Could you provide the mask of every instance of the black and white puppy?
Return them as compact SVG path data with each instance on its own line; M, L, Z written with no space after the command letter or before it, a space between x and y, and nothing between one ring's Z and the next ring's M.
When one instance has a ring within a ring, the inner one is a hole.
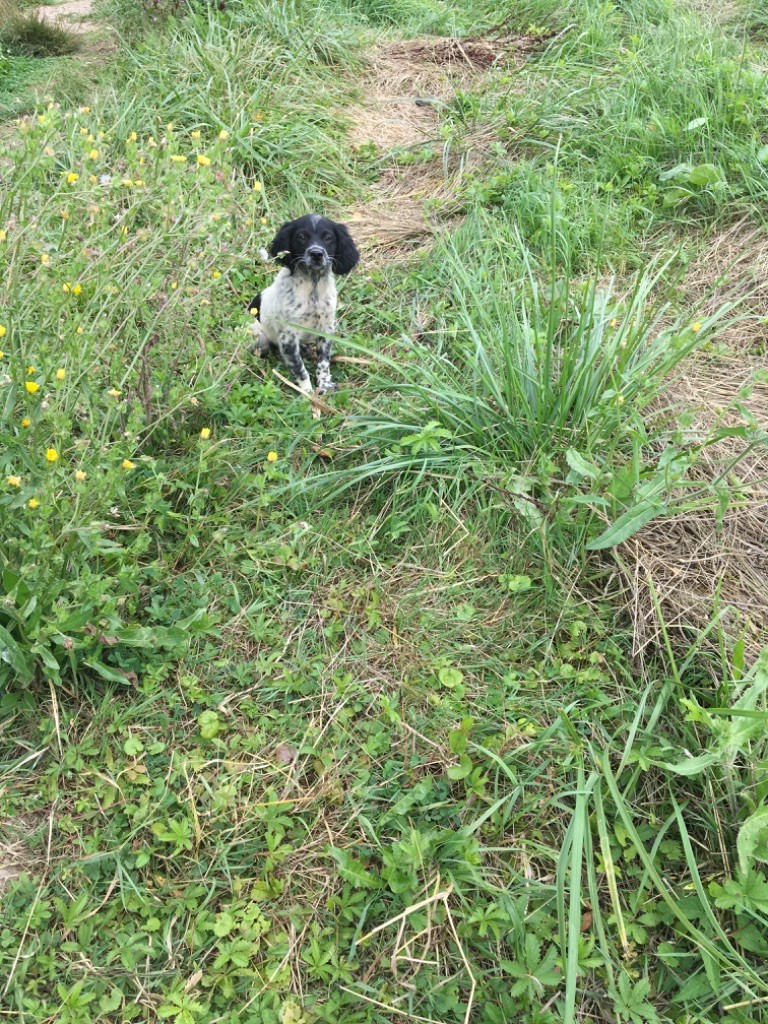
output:
M318 215L307 215L282 226L271 244L269 255L284 264L273 283L251 302L249 310L258 316L252 328L256 340L253 348L263 354L273 350L285 365L302 391L312 392L312 385L302 357L302 348L316 346L318 391L321 395L334 387L330 373L331 336L334 332L337 295L334 276L348 274L359 262L359 253L346 227Z

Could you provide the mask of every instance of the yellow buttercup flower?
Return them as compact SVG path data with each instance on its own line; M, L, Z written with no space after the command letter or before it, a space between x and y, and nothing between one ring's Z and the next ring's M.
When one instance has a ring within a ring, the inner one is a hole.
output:
M75 471L75 480L79 483L84 482L87 477L87 472L80 470Z
M203 154L197 154L197 165L205 167L210 166L211 162L211 159Z
M53 463L59 460L59 455L58 451L54 448L48 448L45 453L46 460L51 463Z
M31 423L31 420L27 417L26 417L21 420L21 426L25 428L29 427Z
M35 374L36 373L36 369L35 367L30 365L27 369L27 374L31 376Z
M78 174L74 172L68 172L66 179L67 184L72 184L76 182L79 178Z
M278 459L278 454L274 451L269 451L267 455L267 462L272 463L276 462Z
M89 114L91 110L92 109L88 106L81 106L81 107L77 109L80 114Z
M76 334L81 335L83 332L83 328L82 326L78 326L76 329Z
M214 280L220 279L221 275L222 274L218 271L213 271L212 276Z
M178 283L177 281L173 281L170 286L172 291L173 290L177 290L178 288Z
M72 289L72 293L76 296L79 296L82 292L82 287L80 284L76 284Z
M88 155L89 155L89 159L94 160L96 160L99 156L99 152L97 149L93 148L94 149L91 149Z
M209 440L211 433L211 429L207 427L203 427L200 432L200 437L204 440Z
M61 218L64 220L68 220L70 216L70 214L68 210L62 210L60 213Z
M268 218L266 217L262 217L260 218L260 222L262 225L266 225L268 222Z
M115 388L113 388L108 391L108 394L112 397L119 397L122 393L121 391Z
M5 230L0 230L0 243L5 242L7 238L7 234Z
M135 464L129 459L124 459L121 464L121 468L125 470L131 470L135 468Z
M0 350L0 360L2 360L5 356L5 355L4 351Z
M263 186L261 181L255 181L252 187L254 192L259 192L262 190Z
M63 284L62 289L65 294L69 294L71 291L71 285L67 282Z
M201 132L200 130L199 130L192 131L191 136L194 139L199 139L201 136Z
M50 263L50 257L47 253L43 253L40 258L41 262L44 266L48 266Z
M698 333L702 328L702 324L700 322L696 322L692 327L691 329L694 333Z
M65 378L66 372L64 368L61 368L56 371L56 379L59 381L63 381Z
M223 129L219 132L218 138L222 141L226 141L229 137L229 132Z
M183 155L177 154L173 154L175 155L171 155L171 161L180 163L187 161L187 157Z
M1 338L5 337L7 333L7 329L4 325L0 324L0 338Z
M39 507L40 503L38 499L32 498L27 503L29 508L32 509Z
M32 381L25 381L25 387L28 393L33 394L39 390L39 386L36 382Z
M21 483L21 477L14 475L9 475L7 478L7 482L9 486L16 487L20 487Z

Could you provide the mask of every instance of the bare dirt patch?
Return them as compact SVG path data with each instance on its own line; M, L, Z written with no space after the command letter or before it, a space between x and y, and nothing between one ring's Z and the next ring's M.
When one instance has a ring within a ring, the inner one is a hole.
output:
M12 881L24 872L34 872L43 860L31 852L28 840L42 826L39 818L34 815L23 815L11 821L0 822L0 900L3 892Z
M91 0L66 0L66 2L53 6L42 6L37 8L36 15L41 20L53 24L58 24L76 33L83 34L97 30L97 26L90 19L93 5Z
M460 151L447 147L439 132L441 110L460 89L481 88L483 78L495 65L520 66L525 56L541 41L525 36L495 39L432 37L399 42L382 47L372 56L371 69L362 84L362 102L344 112L351 123L350 138L354 147L375 146L382 155L382 171L371 191L370 200L348 214L369 264L379 259L407 258L425 244L440 225L453 222L457 204L451 204L459 178L469 165L477 165L492 132L484 131L466 140ZM388 154L423 150L417 161L404 166L385 160Z
M689 513L651 523L621 547L620 554L631 598L638 652L660 633L659 609L667 629L704 628L719 614L725 631L734 637L744 634L746 652L754 659L768 642L768 448L762 443L750 449L744 438L725 438L706 450L696 472L698 479L712 481L724 474L738 495L719 524L713 513ZM690 305L711 314L726 302L738 301L737 310L743 314L720 337L729 351L705 361L697 357L669 387L664 400L670 408L694 412L693 432L704 440L713 428L750 424L768 432L768 234L742 221L725 231L692 266L684 286ZM659 608L654 603L651 587L656 591Z

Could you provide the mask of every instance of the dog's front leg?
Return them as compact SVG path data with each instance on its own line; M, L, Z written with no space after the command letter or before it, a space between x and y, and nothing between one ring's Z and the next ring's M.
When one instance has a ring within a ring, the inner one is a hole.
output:
M299 388L304 392L311 393L313 390L309 375L302 359L300 347L300 332L294 331L283 331L278 340L278 353L281 360L290 372Z
M331 339L323 337L317 340L317 376L318 392L322 394L326 393L336 388L331 377L330 365L331 355Z

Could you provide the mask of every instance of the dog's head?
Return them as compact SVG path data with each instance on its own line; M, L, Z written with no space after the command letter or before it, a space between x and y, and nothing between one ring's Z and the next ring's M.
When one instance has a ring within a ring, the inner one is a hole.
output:
M297 269L319 275L331 271L337 274L348 274L359 262L359 253L346 227L319 215L307 215L282 226L271 244L270 255L278 259L293 272Z

